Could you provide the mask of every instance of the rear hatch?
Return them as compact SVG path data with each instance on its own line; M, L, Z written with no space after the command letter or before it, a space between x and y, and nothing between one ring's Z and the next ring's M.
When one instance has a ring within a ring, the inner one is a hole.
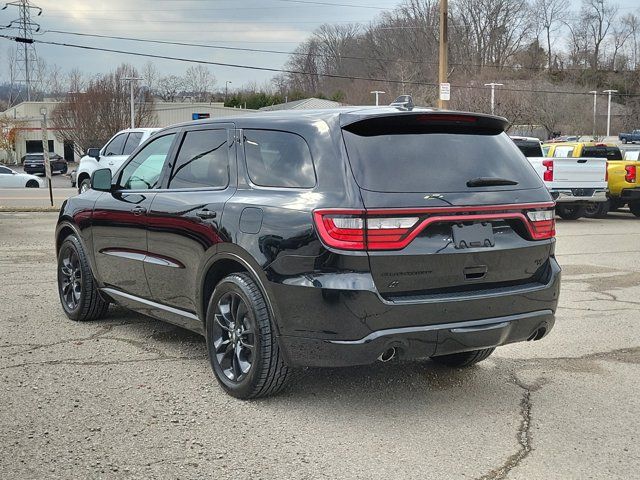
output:
M324 224L328 231L345 242L342 248L350 248L349 242L359 238L358 229L364 230L361 247L368 251L371 271L378 290L385 297L393 301L412 300L418 297L448 296L500 289L519 288L545 281L555 232L551 199L544 185L527 160L504 132L506 121L496 117L442 112L411 113L365 118L343 125L343 138L354 176L360 188L365 210L361 212L325 212Z

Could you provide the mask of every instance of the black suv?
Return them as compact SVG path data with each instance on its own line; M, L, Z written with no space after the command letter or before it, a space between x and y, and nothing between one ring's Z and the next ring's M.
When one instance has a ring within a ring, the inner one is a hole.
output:
M24 155L21 159L23 166L24 172L30 174L46 174L45 170L44 157L43 153L32 153ZM58 154L50 153L49 156L51 171L52 174L58 172L62 174L66 173L68 168L66 160Z
M59 295L65 312L72 320L94 320L104 315L111 301L205 335L210 361L220 385L232 395L246 399L279 392L294 366L344 367L398 358L426 358L457 368L487 359L497 345L543 338L553 326L560 285L560 269L555 259L553 203L545 186L504 130L508 123L503 118L477 114L421 109L408 110L384 107L251 114L226 120L206 120L165 128L139 147L113 177L107 168L93 172L92 189L67 201L61 209L56 235Z

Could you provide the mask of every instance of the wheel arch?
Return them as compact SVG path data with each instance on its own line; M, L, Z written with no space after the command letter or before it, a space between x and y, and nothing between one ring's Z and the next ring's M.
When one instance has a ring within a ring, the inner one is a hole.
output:
M91 177L89 173L85 172L79 172L76 178L76 185L78 188L79 189L82 182L86 179L90 179Z

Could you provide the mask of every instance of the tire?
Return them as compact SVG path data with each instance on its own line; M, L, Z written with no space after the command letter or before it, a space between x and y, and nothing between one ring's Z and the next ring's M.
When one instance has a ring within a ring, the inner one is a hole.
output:
M622 138L622 143L625 144L629 143L628 142L626 138L624 138L623 140Z
M584 216L585 212L585 207L581 205L556 205L556 214L563 219L568 220L576 220Z
M76 235L71 235L63 241L59 251L57 272L59 297L64 311L68 318L75 321L87 321L101 319L108 310L109 302L103 299L98 290L96 282L89 265L85 252Z
M68 170L68 165L67 167L66 162L61 169L60 172L62 174L66 174Z
M439 356L431 357L434 362L451 367L460 368L468 367L484 360L490 356L496 347L471 351Z
M39 184L36 180L28 180L25 186L27 188L39 188L40 185Z
M628 204L630 210L633 215L637 217L640 217L640 201L636 201Z
M89 189L90 189L90 179L86 178L88 179L85 179L79 184L78 189L79 193L83 193Z
M221 386L228 394L241 399L249 399L273 395L281 391L290 375L290 369L286 364L277 342L269 311L263 295L255 281L247 273L234 273L224 278L216 287L208 304L206 320L206 340L210 363L217 380Z
M610 210L610 205L609 201L593 203L591 203L585 206L585 217L590 218L605 218Z

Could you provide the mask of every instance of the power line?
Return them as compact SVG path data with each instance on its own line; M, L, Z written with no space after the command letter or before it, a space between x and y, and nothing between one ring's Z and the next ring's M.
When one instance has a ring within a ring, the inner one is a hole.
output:
M406 81L391 79L323 73L312 73L303 71L270 67L261 67L252 65L236 64L162 55L113 49L68 43L18 37L6 35L0 35L0 37L22 43L36 43L73 48L92 51L98 51L142 57L193 63L259 71L264 71L276 73L281 73L351 80L359 80L373 82L392 84L424 86L437 87L438 83L413 81ZM508 87L499 89L505 91L535 93L540 93L574 95L592 95L587 92L582 92L551 90L538 90ZM462 85L452 85L453 88L487 90L486 86ZM617 96L640 97L640 94L619 94Z
M240 47L233 47L220 45L162 40L145 39L133 37L97 34L57 30L46 30L41 33L49 33L69 35L94 38L101 38L146 43L216 49L231 51L238 51L258 53L265 53L282 55L321 58L339 58L342 60L358 60L382 62L397 62L420 65L439 65L436 61L414 60L399 58L370 57L362 56L340 55L328 55L322 54L285 51L281 50ZM523 66L503 65L489 65L473 64L454 62L449 62L449 65L454 66L478 68L486 68L541 71L546 71L545 68L540 68ZM599 70L588 69L591 72L601 72L605 73L618 71L609 69L597 69ZM588 71L583 68L572 68L568 67L561 70L564 71Z

